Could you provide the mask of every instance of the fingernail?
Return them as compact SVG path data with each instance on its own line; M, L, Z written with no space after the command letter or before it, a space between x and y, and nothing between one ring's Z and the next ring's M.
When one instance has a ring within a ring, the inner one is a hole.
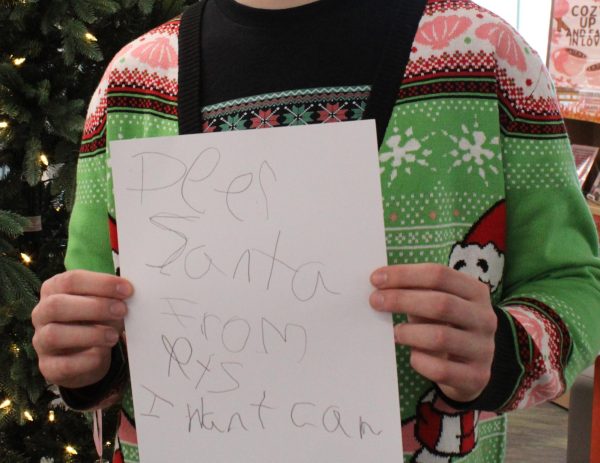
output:
M123 317L126 313L126 305L120 302L118 302L113 304L110 307L110 313L114 316L119 317Z
M373 308L377 309L381 309L384 307L385 299L384 295L380 293L375 293L372 297L371 301L372 303Z
M115 343L118 341L119 337L118 333L112 330L105 332L105 336L106 340L110 343Z
M400 327L401 325L399 324L394 327L394 335L395 343L399 344L400 342L401 344Z
M379 286L385 284L388 278L387 273L383 271L375 272L372 276L372 282L375 286Z
M125 283L121 283L116 286L116 290L118 294L122 295L127 297L131 295L133 291L131 285Z

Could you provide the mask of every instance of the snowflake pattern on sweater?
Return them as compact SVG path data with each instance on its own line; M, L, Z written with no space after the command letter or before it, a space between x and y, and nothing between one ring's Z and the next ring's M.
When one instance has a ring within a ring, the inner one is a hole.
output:
M597 248L595 230L580 194L567 137L550 80L540 59L513 29L496 16L468 0L429 0L417 34L380 155L389 264L439 262L468 273L488 284L497 309L504 342L498 344L490 387L467 411L452 408L431 383L409 368L409 350L397 347L405 461L422 463L455 462L501 462L504 454L506 423L504 412L533 405L559 396L600 347L590 334L600 329L600 315L594 301L598 294L599 263L593 255ZM73 213L67 267L111 272L118 266L118 246L108 144L111 140L177 135L178 19L153 30L125 47L113 60L91 102L81 150L76 207ZM228 101L203 108L204 132L256 129L303 124L340 122L361 119L371 87L367 86L297 89ZM117 457L128 463L139 461L130 389L124 395Z

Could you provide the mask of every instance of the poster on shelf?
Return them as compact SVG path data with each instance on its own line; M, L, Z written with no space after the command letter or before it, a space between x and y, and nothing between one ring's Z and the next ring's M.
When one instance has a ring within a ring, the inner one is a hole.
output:
M551 23L550 42L548 57L548 67L557 87L558 96L564 117L590 121L600 123L600 0L554 0Z

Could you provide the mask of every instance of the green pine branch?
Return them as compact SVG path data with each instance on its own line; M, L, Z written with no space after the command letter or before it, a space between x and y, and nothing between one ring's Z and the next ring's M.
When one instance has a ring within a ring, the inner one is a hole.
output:
M37 297L41 284L36 275L13 258L5 256L0 256L0 280L3 284L0 296L0 306L11 306L16 308L15 316L18 320L25 321L29 320L31 314L31 310L37 302Z
M9 211L0 210L0 234L13 239L23 234L24 228L28 223L27 219L24 218L13 212Z

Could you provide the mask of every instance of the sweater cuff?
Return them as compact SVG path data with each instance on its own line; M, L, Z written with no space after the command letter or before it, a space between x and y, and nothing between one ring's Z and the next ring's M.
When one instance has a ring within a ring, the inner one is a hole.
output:
M67 406L72 409L81 411L105 408L113 404L118 398L125 383L128 373L128 366L124 346L122 340L111 349L111 364L109 370L102 380L94 384L80 388L74 389L59 387L60 395Z
M446 403L457 410L478 410L496 412L502 409L511 398L522 375L522 369L519 367L517 345L509 314L501 308L493 307L498 319L497 329L495 335L495 351L491 369L490 381L479 397L469 402L459 402L449 398L436 386L439 394Z

